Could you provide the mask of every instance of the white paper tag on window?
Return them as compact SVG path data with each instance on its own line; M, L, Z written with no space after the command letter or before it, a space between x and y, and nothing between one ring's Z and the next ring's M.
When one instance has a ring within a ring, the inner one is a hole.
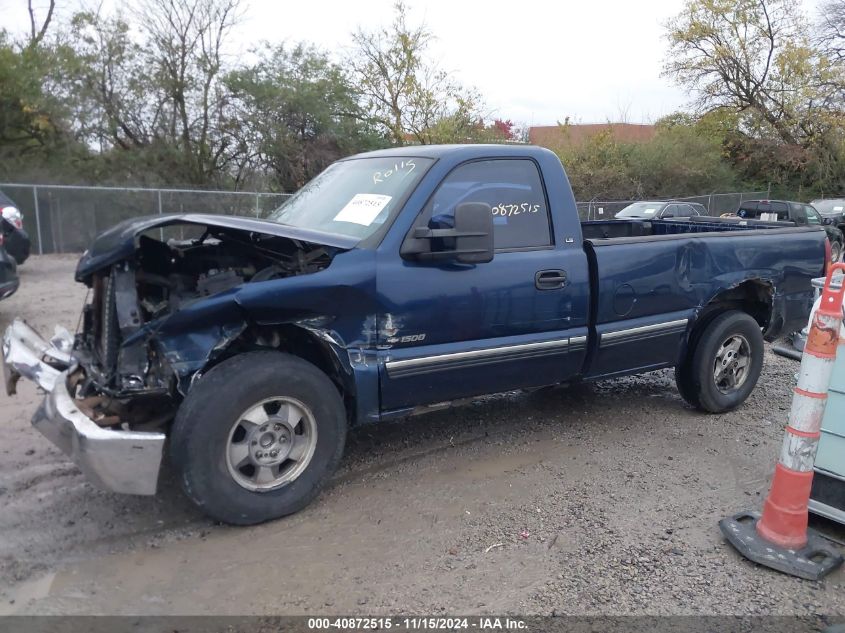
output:
M843 206L834 206L833 209L835 211L841 211L843 210Z
M652 215L655 213L656 209L651 208L649 209L645 209L644 212L645 215Z
M391 201L392 196L377 194L356 194L340 211L334 218L334 221L340 221L354 223L367 226L371 225L378 215L387 205Z

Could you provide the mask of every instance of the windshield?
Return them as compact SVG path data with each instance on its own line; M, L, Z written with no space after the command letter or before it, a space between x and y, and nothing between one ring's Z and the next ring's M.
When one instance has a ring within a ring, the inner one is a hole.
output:
M811 203L814 208L821 214L826 215L843 214L845 211L845 199L827 199L825 200L816 200Z
M313 230L363 239L373 234L398 211L398 205L401 199L414 188L434 160L425 158L394 157L346 160L334 163L269 215L268 219L283 224Z
M616 214L615 218L624 218L628 217L633 218L642 218L655 217L659 212L665 203L661 202L636 202L626 207Z

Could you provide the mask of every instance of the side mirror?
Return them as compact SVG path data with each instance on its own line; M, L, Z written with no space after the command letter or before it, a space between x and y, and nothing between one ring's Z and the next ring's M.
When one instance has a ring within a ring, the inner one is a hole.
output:
M832 225L833 223L833 219L829 217L824 217L822 220L823 224L828 225Z
M488 204L468 202L456 206L454 214L454 228L440 229L433 229L426 227L416 227L411 234L411 239L406 239L401 250L401 255L419 260L454 260L461 263L485 263L491 261L494 255L492 207Z

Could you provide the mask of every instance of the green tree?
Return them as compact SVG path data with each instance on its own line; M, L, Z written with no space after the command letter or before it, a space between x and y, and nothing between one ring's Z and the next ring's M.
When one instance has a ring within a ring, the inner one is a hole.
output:
M324 53L309 45L300 43L292 47L266 45L259 53L259 61L250 67L230 72L225 83L232 94L235 108L233 116L239 127L241 140L248 149L250 163L256 171L267 171L273 185L289 191L299 188L328 165L342 156L384 145L384 141L366 124L353 87L345 71Z
M736 175L724 154L724 142L725 138L724 121L705 116L697 120L678 121L676 117L668 117L656 122L657 131L652 141L633 145L628 170L631 179L637 183L640 197L666 197L699 195L719 191L729 191L738 186Z
M802 18L793 0L687 0L682 12L668 23L669 48L665 73L696 94L696 105L701 112L724 108L742 114L741 123L750 134L771 135L790 145L809 143L815 135L823 133L824 111L830 104L830 68L826 60L818 55L801 28Z

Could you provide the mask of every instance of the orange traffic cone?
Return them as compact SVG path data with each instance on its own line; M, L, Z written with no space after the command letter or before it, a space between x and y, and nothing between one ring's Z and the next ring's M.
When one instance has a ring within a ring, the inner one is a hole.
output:
M845 270L845 264L835 264L828 272L819 309L815 313L805 347L782 447L769 494L761 517L755 513L742 513L720 521L720 528L727 539L747 558L786 573L810 579L818 579L842 564L842 556L818 535L808 529L808 505L813 475L813 468L843 316L842 309L845 286L835 291L830 286L833 271Z

